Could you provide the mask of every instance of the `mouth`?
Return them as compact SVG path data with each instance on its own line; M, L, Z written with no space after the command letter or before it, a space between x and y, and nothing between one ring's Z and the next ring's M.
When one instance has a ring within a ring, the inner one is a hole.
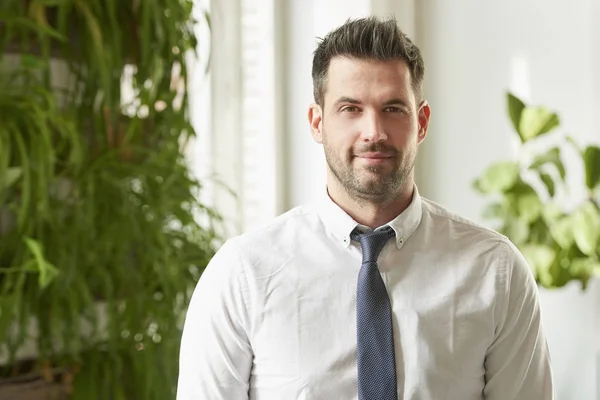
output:
M355 157L369 159L388 159L393 157L390 154L382 152L366 152L368 153L363 153L356 155L355 156Z
M375 165L382 164L388 162L394 158L389 153L378 152L366 152L368 153L363 153L353 156L358 159L364 163L368 165Z

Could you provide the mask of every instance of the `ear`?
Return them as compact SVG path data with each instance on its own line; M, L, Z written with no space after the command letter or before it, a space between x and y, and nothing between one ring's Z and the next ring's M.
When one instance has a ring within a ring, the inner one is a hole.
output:
M420 144L425 138L427 134L430 119L431 111L430 107L427 101L423 100L420 104L418 114L418 121L419 125L418 136L418 143Z
M322 111L321 107L317 104L314 103L310 105L308 112L308 117L312 135L313 138L317 143L322 144L323 140L322 133Z

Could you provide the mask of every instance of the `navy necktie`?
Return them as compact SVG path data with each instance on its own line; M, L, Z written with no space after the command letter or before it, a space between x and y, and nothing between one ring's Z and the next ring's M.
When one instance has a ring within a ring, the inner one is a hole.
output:
M395 235L393 229L388 226L383 229L366 233L361 233L354 229L350 237L361 244L363 258L357 285L357 347L359 400L397 400L396 370L391 308L389 298L383 281L377 266L377 258L387 241Z

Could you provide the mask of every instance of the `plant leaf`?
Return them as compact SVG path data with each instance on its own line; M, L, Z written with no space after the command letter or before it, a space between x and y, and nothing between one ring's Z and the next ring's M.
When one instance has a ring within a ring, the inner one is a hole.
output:
M14 184L21 178L22 174L22 169L19 167L10 167L6 170L6 174L2 180L0 180L0 190L4 190L8 188Z
M583 157L584 161L586 176L586 184L589 189L592 190L596 189L600 184L600 147L596 146L588 146L583 153Z
M560 125L560 121L558 115L543 107L527 107L522 111L519 127L519 132L524 143L532 139L549 132Z
M522 113L526 106L519 98L509 92L507 95L507 106L510 118L512 122L513 126L515 130L518 134L522 141L524 140L520 132L520 122Z
M596 251L600 237L600 212L598 209L592 202L589 201L585 203L574 212L572 216L573 220L573 230L575 242L583 254L590 256L596 255Z
M573 244L574 240L573 223L572 218L567 217L563 217L553 222L548 224L551 236L557 243L560 247L564 249L568 249Z
M13 14L8 14L0 13L0 20L8 26L17 26L21 29L28 29L33 31L41 35L47 35L61 42L66 42L67 38L63 36L58 32L52 28L47 24L39 24L35 22L32 18L17 16Z
M571 261L569 271L570 269L571 274L578 277L582 284L582 289L586 289L589 279L600 271L600 261L596 260L592 258L576 258Z
M555 202L546 202L543 206L543 214L544 218L549 225L561 218L565 215L563 211L559 205Z
M64 0L35 0L35 2L46 6L59 6L64 3Z
M552 177L548 174L544 172L543 172L541 173L540 174L540 178L546 187L550 196L554 198L555 192L555 183Z
M550 269L555 260L556 256L555 250L548 246L536 244L528 244L520 247L522 253L531 268L538 277L539 280L543 285L548 287L552 285L553 278L550 272Z
M543 218L551 237L561 249L570 249L574 242L573 225L573 219L571 215L566 215L560 207L555 202L545 202L543 206L542 214Z
M31 174L32 168L30 167L30 163L24 138L21 136L22 132L20 132L15 128L14 130L15 134L14 138L15 138L23 171L23 184L21 196L21 202L18 213L17 222L18 229L22 231L28 218L30 208L32 200L32 191Z
M505 222L505 224L502 230L503 234L507 236L513 243L518 246L521 244L526 242L529 236L530 229L528 223L524 220L520 218L513 217L509 217Z
M47 261L44 256L42 246L38 241L25 236L24 240L28 248L34 257L35 263L35 267L39 273L39 279L38 279L40 287L45 288L58 274L57 268Z
M574 137L570 135L567 135L565 138L567 143L575 150L580 153L584 152L583 151L580 145L579 145Z
M489 166L484 172L474 183L475 188L482 193L487 194L501 192L503 192L513 187L516 182L519 175L519 166L514 162L510 161L508 162L502 162Z
M519 216L524 220L529 223L530 223L539 218L542 212L543 206L538 196L535 192L531 192L520 196L516 197L517 203L517 211Z

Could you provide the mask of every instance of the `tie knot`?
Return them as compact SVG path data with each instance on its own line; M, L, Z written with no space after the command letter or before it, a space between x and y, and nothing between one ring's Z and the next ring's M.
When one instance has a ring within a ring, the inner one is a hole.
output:
M389 239L395 236L395 231L389 226L378 230L364 233L359 232L356 228L350 235L353 240L358 241L361 245L363 256L363 263L368 262L377 262L379 254Z

